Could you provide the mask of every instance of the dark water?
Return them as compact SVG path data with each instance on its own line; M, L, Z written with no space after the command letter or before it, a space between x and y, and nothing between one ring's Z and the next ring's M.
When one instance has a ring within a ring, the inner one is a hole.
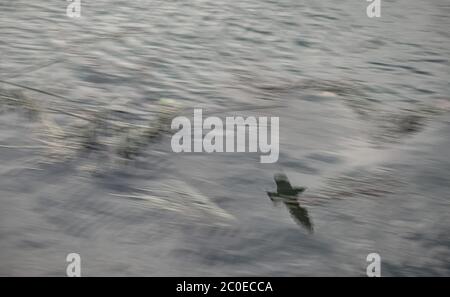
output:
M429 276L450 274L450 175L449 22L450 5L448 1L382 1L382 18L367 18L365 1L140 1L82 1L82 18L72 20L65 15L66 1L5 1L0 1L0 79L57 94L65 99L3 83L0 120L0 275L65 275L67 253L76 252L82 256L82 275L215 276L279 275L284 276L365 276L367 254L380 253L382 275ZM73 143L59 143L59 134L79 133L84 120L54 111L37 120L29 112L54 109L94 118L98 110L115 110L117 123L143 124L153 117L159 98L176 99L189 116L194 108L234 110L240 106L278 105L282 108L238 112L242 115L280 116L280 158L277 164L260 164L256 154L199 154L177 155L171 153L169 134L147 147L137 160L130 162L112 156L111 144L120 143L120 135L103 133L105 147L74 153ZM274 206L265 191L275 191L274 173L285 172L293 185L308 187L298 200L308 213L314 230L311 234L291 217L286 206ZM27 99L13 108L5 96Z

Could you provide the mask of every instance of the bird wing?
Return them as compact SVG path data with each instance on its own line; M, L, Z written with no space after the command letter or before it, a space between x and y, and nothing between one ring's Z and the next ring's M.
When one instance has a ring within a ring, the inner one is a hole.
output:
M292 191L292 187L289 181L288 180L280 179L281 180L276 180L277 187L277 191L280 195L281 194Z
M290 214L296 223L304 227L311 233L313 232L313 225L312 221L309 216L307 209L302 207L296 202L284 202Z

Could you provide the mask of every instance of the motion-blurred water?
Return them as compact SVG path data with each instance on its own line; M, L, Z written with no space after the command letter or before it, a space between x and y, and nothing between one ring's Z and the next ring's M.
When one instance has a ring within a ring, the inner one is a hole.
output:
M146 153L134 162L110 162L109 151L85 153L66 159L45 151L38 124L19 111L0 105L0 275L65 275L67 253L76 252L82 256L82 275L215 276L279 275L284 276L322 275L365 276L368 253L380 253L382 276L416 276L449 275L450 271L450 177L449 22L450 5L447 0L419 1L382 1L381 19L366 17L367 1L259 1L143 1L83 1L80 20L66 17L66 1L0 1L0 79L57 94L68 100L24 89L23 95L43 109L56 108L81 113L87 110L113 109L140 118L122 118L123 122L143 123L151 117L159 98L177 99L190 117L194 107L235 111L240 106L278 105L282 108L238 112L242 115L280 116L280 161L275 164L259 164L259 154L199 154L177 155L171 153L169 134L147 148ZM313 235L295 223L284 206L274 206L265 192L275 190L274 173L285 172L293 185L308 187L298 200L308 212L314 226ZM75 126L67 116L53 115L52 120L62 128ZM21 88L1 83L0 90L11 92Z

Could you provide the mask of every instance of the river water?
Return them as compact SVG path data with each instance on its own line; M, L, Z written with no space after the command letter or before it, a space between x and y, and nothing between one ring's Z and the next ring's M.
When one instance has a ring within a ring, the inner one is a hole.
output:
M82 1L81 19L66 17L66 1L0 1L0 72L2 100L0 104L0 275L63 276L66 271L66 255L73 252L81 254L83 276L334 276L365 276L368 253L380 254L382 276L441 276L450 274L450 117L450 40L449 1L382 1L381 18L367 18L366 1L260 0L230 1L133 1L107 0ZM280 155L277 164L261 164L257 153L172 154L169 134L164 134L131 161L113 155L122 135L102 131L103 146L74 152L72 143L60 143L61 135L77 134L86 122L67 113L82 115L95 122L99 110L114 111L113 122L143 126L154 118L161 97L176 100L185 116L191 117L194 107L220 112L215 115L276 116L280 119ZM307 187L295 207L307 212L312 230L297 221L291 207L272 203L265 191L275 191L274 174L285 173L293 186ZM32 116L39 111L47 116Z

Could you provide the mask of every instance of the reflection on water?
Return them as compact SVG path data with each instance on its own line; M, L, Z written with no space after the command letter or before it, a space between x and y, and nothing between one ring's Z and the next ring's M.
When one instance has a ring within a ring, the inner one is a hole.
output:
M275 203L281 201L287 208L290 214L295 221L297 223L307 229L311 234L313 231L313 226L312 221L309 216L307 209L301 206L297 200L297 195L305 191L305 187L292 187L286 175L279 173L274 176L277 187L277 192L267 192L267 193L271 200Z
M382 275L450 275L450 240L450 137L449 71L450 67L449 1L384 1L382 18L367 18L365 1L256 1L149 1L96 0L84 4L80 20L67 18L64 0L39 1L17 0L0 2L0 275L64 275L65 256L71 251L81 254L84 275L243 275L321 275L365 276L366 255L376 252L382 257ZM277 164L261 164L255 154L173 154L167 126L174 114L190 116L194 107L216 112L214 116L276 116L280 118L280 156ZM287 206L275 208L264 193L277 172L287 173L275 176L277 191L267 193L273 202ZM309 190L294 185L299 182Z

